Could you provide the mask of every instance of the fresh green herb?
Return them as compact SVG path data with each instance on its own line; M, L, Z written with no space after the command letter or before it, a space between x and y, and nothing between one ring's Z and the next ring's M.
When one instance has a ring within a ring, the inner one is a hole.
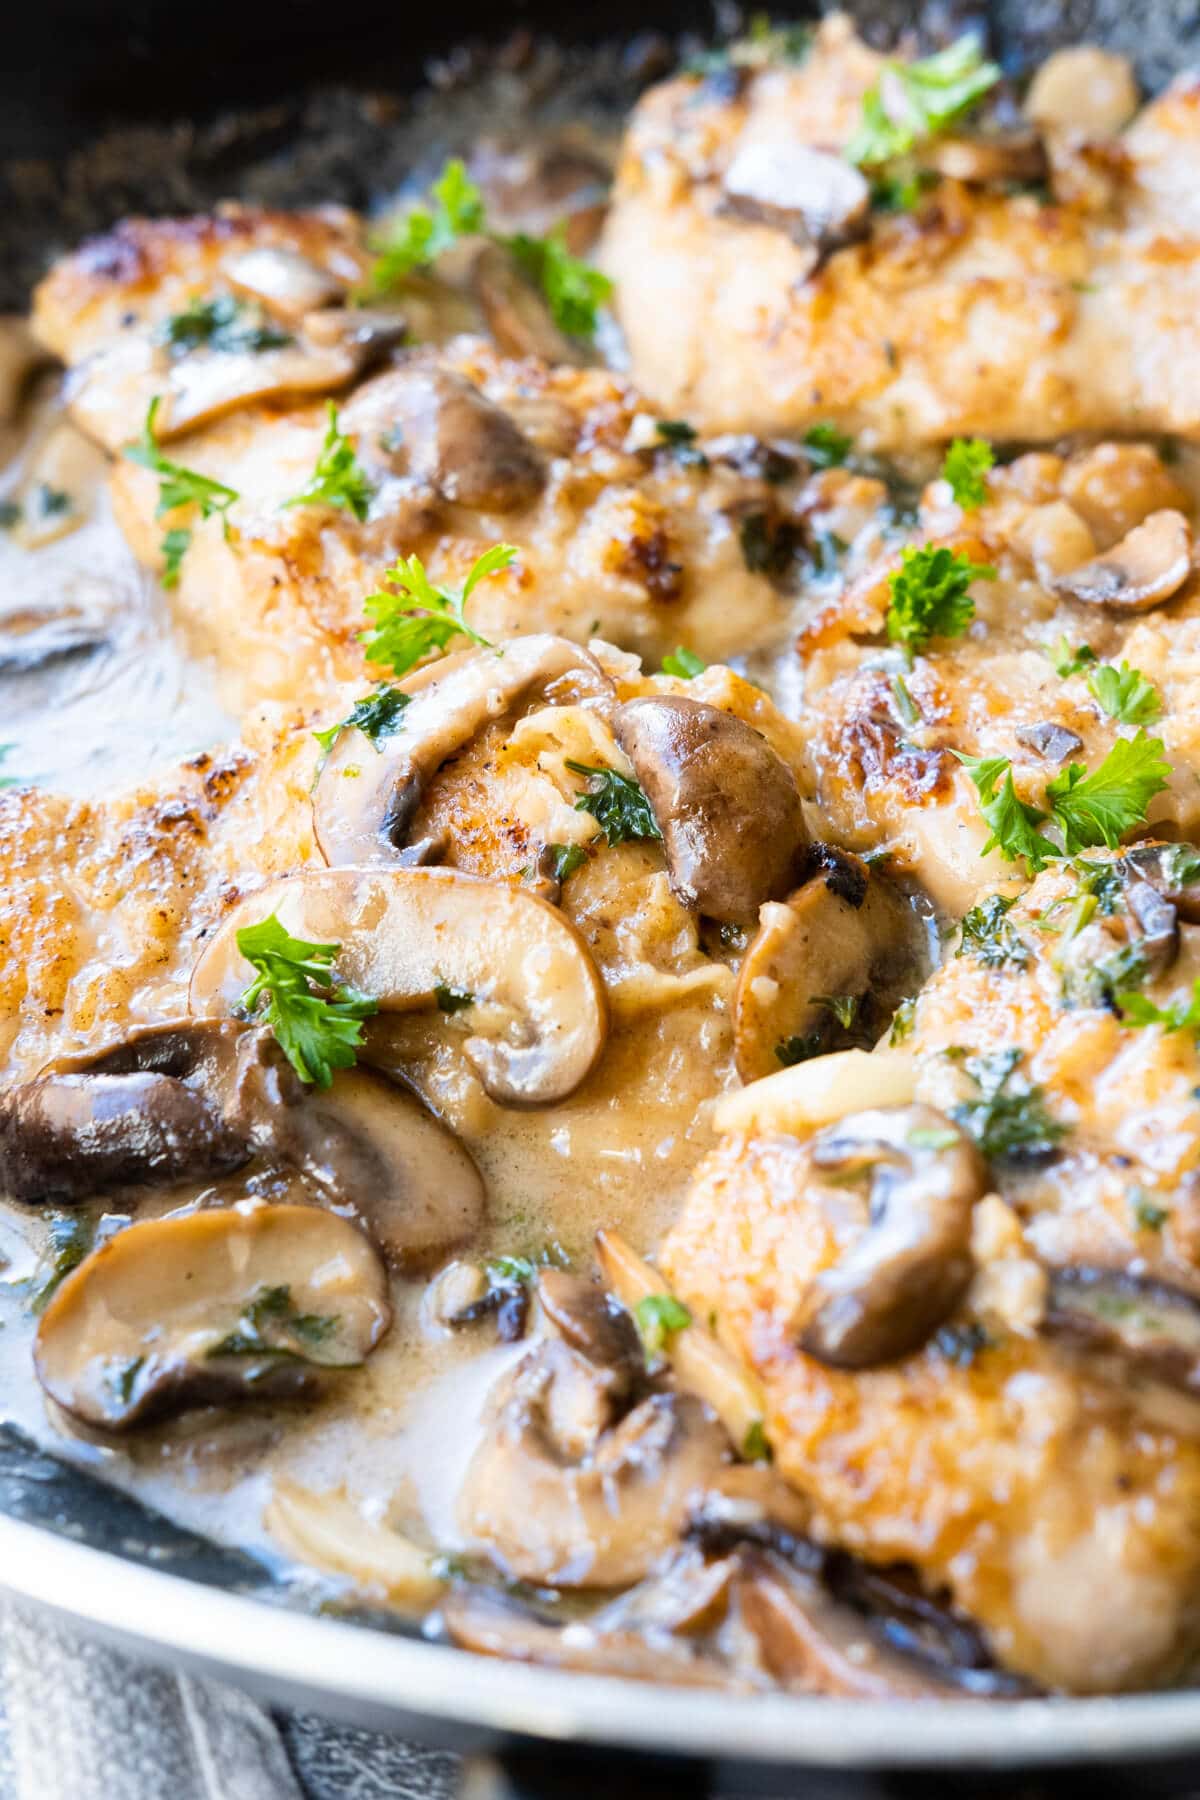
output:
M662 445L672 451L677 462L684 466L690 466L707 471L710 466L708 457L697 446L697 430L685 420L660 420L654 426Z
M43 519L60 516L71 511L73 504L71 495L64 490L55 488L44 482L37 484L34 495L36 512Z
M1031 951L1006 916L1016 902L1015 898L993 895L971 908L962 920L960 941L956 956L972 955L987 968L1007 967L1024 968L1029 964Z
M843 466L853 450L853 439L839 430L832 421L819 421L808 429L802 439L810 461L817 469Z
M936 637L957 637L965 631L975 614L975 607L967 589L976 579L994 579L997 571L989 565L975 564L967 557L944 546L925 545L919 548L905 546L901 564L889 577L890 602L886 621L888 638L902 644L910 660Z
M1031 873L1039 872L1060 853L1054 845L1040 834L1038 827L1046 818L1046 813L1021 800L1016 793L1009 761L1005 757L977 758L953 752L968 772L978 791L981 811L992 832L980 853L986 855L995 847L1008 862L1022 857Z
M372 244L379 253L370 273L370 285L377 294L390 292L412 273L428 266L461 237L482 232L486 226L483 196L459 158L448 161L431 190L435 208L413 207L392 234Z
M1171 770L1164 757L1164 742L1139 730L1133 739L1118 738L1100 765L1089 774L1083 766L1072 763L1046 786L1046 797L1055 823L1061 831L1067 855L1101 845L1116 849L1123 833L1145 821L1149 801L1167 786Z
M1111 916L1120 909L1124 895L1124 885L1120 869L1114 862L1094 863L1082 858L1076 858L1071 866L1079 878L1080 895L1095 899L1098 912L1103 916Z
M963 510L974 510L985 504L988 492L986 474L994 465L995 457L991 446L981 438L962 439L956 437L947 450L941 472L942 477L950 486L954 500Z
M692 651L682 646L677 646L674 652L664 656L661 668L663 674L683 679L692 679L704 672L708 666L706 662Z
M40 1258L32 1280L29 1298L29 1310L37 1316L43 1312L61 1283L84 1259L93 1247L94 1224L91 1218L81 1213L55 1213L50 1216L48 1242Z
M1096 664L1098 660L1095 652L1086 644L1074 649L1064 634L1052 645L1042 645L1043 651L1050 659L1059 677L1065 679L1081 673L1084 669Z
M937 184L938 176L931 170L903 168L899 171L875 175L871 182L871 207L877 211L896 213L908 213L916 211L927 192Z
M383 741L403 729L405 711L411 703L411 697L389 683L378 683L373 693L356 700L349 714L335 725L313 733L325 756L329 754L343 731L353 729L361 731L381 755Z
M17 501L7 498L0 501L0 530L10 531L21 523L23 516L23 509Z
M1143 995L1133 990L1120 990L1115 995L1115 1000L1126 1024L1136 1027L1143 1027L1159 1024L1169 1033L1187 1030L1200 1036L1200 977L1194 981L1191 997L1186 1000L1175 1000L1165 1007L1160 1007Z
M510 567L518 553L515 547L500 542L478 557L460 591L436 586L430 583L422 562L415 555L399 559L383 576L388 587L367 597L363 606L374 627L360 634L369 661L392 668L397 675L402 675L435 650L443 650L452 639L461 634L485 649L493 646L466 622L463 609L478 583Z
M829 1011L843 1029L848 1030L853 1026L858 1013L862 997L858 995L821 995L813 995L813 1003Z
M121 1405L128 1406L132 1400L136 1389L137 1379L145 1365L147 1359L143 1355L122 1363L105 1365L105 1381Z
M209 1358L264 1355L308 1360L312 1351L324 1344L335 1330L338 1322L335 1316L298 1313L292 1302L290 1288L286 1285L260 1287L246 1306L234 1331L213 1345L206 1353Z
M221 517L225 537L229 538L228 509L241 497L233 488L166 458L158 445L155 428L161 397L157 396L150 400L139 443L126 446L123 453L127 459L150 470L159 477L159 494L155 517L160 517L180 507L195 504L203 521L217 514ZM164 585L173 586L178 583L180 564L191 540L191 533L178 528L167 532L161 546L165 560Z
M599 307L611 296L613 285L609 278L568 251L564 226L560 224L545 238L533 238L521 233L502 241L526 274L542 291L556 325L569 337L590 342L596 334Z
M256 978L241 995L239 1006L253 1016L264 994L268 996L265 1019L301 1080L326 1089L331 1085L334 1070L353 1066L361 1040L362 1022L379 1010L377 1001L346 986L334 986L330 971L341 945L310 943L291 936L273 913L262 921L237 932L237 948L256 971Z
M747 35L742 42L747 52L753 54L756 61L800 63L806 60L811 50L814 30L809 26L793 23L775 23L765 11L751 16Z
M439 1010L451 1015L475 1005L475 995L469 991L456 989L444 984L437 984L433 990Z
M978 38L967 33L942 52L911 63L889 62L879 81L865 94L860 125L844 153L849 161L861 165L876 165L911 152L922 141L944 130L971 110L1001 77L1000 67L984 58Z
M893 1015L888 1040L890 1046L897 1046L906 1041L913 1031L915 1023L916 1005L916 998L906 998L899 1003Z
M799 1036L792 1036L780 1042L775 1048L776 1058L783 1067L793 1066L823 1054L826 1048L822 1034L818 1031Z
M181 312L171 315L161 328L160 338L174 353L183 354L201 347L228 353L257 353L287 346L294 342L293 336L266 318L261 309L250 306L231 295L220 295L207 299L193 298Z
M1043 1160L1054 1152L1068 1128L1047 1111L1043 1089L1015 1073L1024 1056L1021 1050L1012 1048L988 1055L966 1057L963 1067L977 1089L975 1097L952 1108L949 1115L973 1137L988 1160L1027 1163Z
M907 1133L906 1141L912 1148L939 1151L954 1147L960 1140L957 1132L947 1127L915 1127Z
M284 503L285 507L320 505L349 511L360 522L366 519L374 489L358 460L352 442L340 431L338 410L331 399L327 404L328 426L312 477L300 492Z
M897 712L902 722L910 727L920 720L921 714L902 676L896 675L892 680L891 689Z
M1102 1006L1111 1010L1120 1010L1122 998L1145 980L1148 972L1144 950L1136 940L1119 946L1109 955L1082 967L1068 965L1063 982L1063 998L1071 1006ZM1083 910L1079 915L1086 924L1088 915Z
M586 850L579 844L560 843L547 846L550 856L551 877L560 884L588 860Z
M750 1462L769 1462L773 1460L771 1448L766 1436L763 1421L755 1418L747 1429L742 1445L741 1454L743 1460Z
M568 760L565 765L568 770L589 779L588 791L575 801L575 810L589 813L596 821L610 847L628 840L661 839L661 833L643 789L635 780L612 769Z
M1105 713L1119 722L1132 725L1145 725L1154 722L1163 712L1162 700L1154 684L1142 673L1123 661L1117 666L1106 664L1099 665L1088 675L1087 686Z
M658 1357L667 1348L672 1338L691 1324L692 1316L688 1308L674 1296L667 1293L646 1295L636 1303L633 1309L633 1316L648 1357Z
M1155 1204L1143 1190L1136 1188L1130 1196L1133 1214L1137 1225L1142 1229L1159 1232L1169 1219L1169 1211Z

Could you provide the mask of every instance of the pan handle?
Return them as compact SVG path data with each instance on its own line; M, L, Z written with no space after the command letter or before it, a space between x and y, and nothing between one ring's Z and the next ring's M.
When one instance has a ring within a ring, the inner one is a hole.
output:
M709 1770L704 1762L632 1753L591 1746L571 1746L526 1742L465 1760L459 1791L459 1800L618 1800L706 1800L710 1793Z

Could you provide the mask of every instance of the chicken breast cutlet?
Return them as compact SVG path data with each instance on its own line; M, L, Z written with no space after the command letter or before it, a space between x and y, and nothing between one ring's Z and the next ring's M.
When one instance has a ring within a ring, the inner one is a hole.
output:
M839 155L853 139L885 62L838 15L823 23L806 55L673 78L644 97L628 130L602 248L636 383L663 409L709 430L799 431L827 417L878 449L978 433L1004 441L1046 441L1067 432L1137 428L1196 436L1200 428L1200 338L1195 323L1199 282L1194 198L1182 198L1200 130L1200 89L1184 80L1160 97L1122 134L1046 132L1049 188L1036 187L1038 164L990 171L993 161L965 152L925 194L912 190L911 210L868 210L868 185Z
M982 1624L1000 1662L1052 1687L1083 1692L1170 1682L1194 1651L1200 1622L1200 1451L1194 1395L1200 1306L1200 1129L1194 1097L1200 1066L1189 1016L1200 959L1199 860L1189 847L1144 844L1118 859L1103 852L1047 872L1015 902L1000 896L973 916L957 948L923 991L902 1050L786 1071L723 1101L718 1123L730 1133L702 1167L661 1260L676 1291L763 1379L775 1463L813 1505L819 1537L878 1563L905 1562Z

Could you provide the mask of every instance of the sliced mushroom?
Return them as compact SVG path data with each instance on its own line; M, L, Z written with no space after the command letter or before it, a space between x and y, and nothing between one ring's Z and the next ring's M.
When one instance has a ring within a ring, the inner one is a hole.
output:
M869 996L876 1020L887 1019L904 993L919 985L925 955L923 934L915 915L885 878L871 873L856 856L826 850L824 866L782 903L768 902L761 907L759 927L742 961L733 1001L735 1055L739 1077L746 1083L778 1071L782 1047L794 1039L820 1040L834 1022L829 1003L840 999L858 1005Z
M398 370L370 397L373 412L386 403L391 441L398 439L407 474L432 486L446 502L504 513L530 504L543 489L547 472L542 458L509 413L493 403L468 378L447 369L414 367Z
M714 1108L713 1125L718 1133L752 1132L760 1135L776 1132L802 1137L865 1106L900 1106L913 1098L915 1090L915 1067L913 1058L905 1052L886 1049L867 1052L852 1048L800 1063L723 1096Z
M1200 850L1187 843L1139 844L1127 850L1116 865L1123 878L1129 903L1134 912L1140 911L1133 901L1133 891L1144 883L1173 907L1178 917L1190 924L1200 924Z
M41 1319L34 1348L41 1386L60 1407L89 1425L118 1431L191 1408L254 1396L301 1392L313 1386L325 1371L357 1366L381 1338L391 1318L386 1271L370 1240L353 1224L314 1207L252 1204L221 1210L204 1210L133 1224L92 1253L63 1281Z
M465 746L483 728L524 701L535 690L569 678L575 692L609 703L613 685L591 653L563 638L538 633L507 643L502 656L484 648L449 657L406 684L412 698L397 732L377 745L357 729L342 730L318 778L312 804L317 843L328 864L390 864L418 858L414 851L402 858L404 844L429 784L441 765Z
M33 1081L0 1093L0 1189L23 1201L75 1201L115 1185L152 1182L169 1184L191 1176L213 1176L242 1166L252 1155L251 1137L237 1101L251 1047L246 1032L235 1023L212 1021L143 1029L101 1052L51 1063Z
M499 350L510 357L534 357L553 365L580 364L584 359L579 345L561 333L543 297L523 275L509 252L497 244L483 244L471 262L470 287Z
M1200 1298L1166 1282L1103 1266L1075 1265L1052 1269L1043 1329L1050 1333L1076 1341L1088 1347L1115 1353L1151 1377L1194 1394L1200 1391Z
M0 426L7 426L15 421L34 372L50 360L48 355L35 340L25 318L14 315L0 315Z
M595 1282L563 1269L545 1269L538 1278L538 1297L545 1314L564 1342L591 1361L608 1369L614 1377L614 1394L629 1394L644 1374L644 1359L640 1340L628 1312L613 1304L604 1289Z
M921 1347L960 1302L973 1275L970 1240L974 1204L986 1189L986 1170L971 1139L939 1111L919 1105L869 1111L848 1117L819 1134L810 1150L816 1180L836 1180L840 1187L860 1175L869 1181L869 1204L863 1230L837 1262L814 1281L797 1337L801 1350L831 1367L861 1369L896 1360Z
M1083 749L1083 740L1077 733L1053 721L1042 721L1030 726L1017 728L1015 735L1019 742L1049 762L1060 765L1070 757L1077 755Z
M1167 600L1181 588L1192 571L1192 533L1185 515L1170 507L1152 513L1109 550L1078 567L1053 577L1050 584L1055 592L1081 602L1108 607L1118 612L1141 613Z
M569 1587L616 1587L636 1581L681 1536L693 1491L703 1486L729 1454L724 1430L703 1405L690 1396L653 1393L617 1420L613 1375L560 1341L548 1340L499 1385L485 1437L471 1462L460 1498L459 1515L463 1532L514 1578Z
M1137 111L1139 96L1137 82L1127 57L1094 45L1082 44L1054 51L1036 70L1023 106L1027 116L1044 126L1073 128L1086 133L1106 135L1119 131Z
M190 988L190 1007L199 1018L231 1015L253 974L237 947L237 931L276 912L285 929L309 941L338 943L337 978L374 997L383 1012L433 1008L439 987L470 994L479 1029L466 1038L463 1048L491 1098L510 1106L550 1105L576 1090L600 1057L608 1028L604 987L585 941L559 911L522 889L481 881L448 869L310 870L269 885L242 900L226 918L196 965Z
M1044 181L1049 171L1045 147L1037 130L1027 129L1003 133L968 136L936 136L921 151L921 162L944 177L970 184L1035 183Z
M419 1613L436 1603L446 1586L433 1569L433 1557L401 1534L369 1518L342 1492L315 1492L292 1481L276 1477L263 1523L285 1551L303 1562L348 1579L367 1597L379 1596L394 1606Z
M1136 845L1111 863L1111 872L1119 885L1119 902L1114 899L1065 942L1057 958L1067 998L1073 1004L1115 1008L1117 991L1165 974L1175 962L1180 946L1179 919L1200 923L1200 884L1192 874L1200 865L1200 859L1189 845Z
M234 291L258 302L272 314L290 324L298 325L308 313L331 305L345 296L346 286L342 280L297 251L279 245L260 245L236 255L224 264L223 273Z
M859 170L841 156L792 141L748 143L736 153L724 177L724 210L782 231L800 245L810 245L819 258L867 234L869 224L870 186Z
M638 698L621 706L614 716L614 735L632 763L662 834L671 888L682 904L719 921L736 922L752 918L763 901L782 896L797 878L809 840L793 773L760 734L735 715L683 695Z

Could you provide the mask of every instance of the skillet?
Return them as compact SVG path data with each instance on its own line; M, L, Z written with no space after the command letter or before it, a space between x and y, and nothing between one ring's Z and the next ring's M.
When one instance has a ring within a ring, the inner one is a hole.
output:
M416 1638L387 1618L362 1614L335 1619L288 1612L268 1570L253 1558L205 1543L0 1425L0 1584L140 1653L207 1671L262 1695L466 1750L503 1750L508 1792L672 1788L832 1794L867 1791L988 1794L1041 1766L1056 1794L1113 1792L1180 1793L1200 1787L1200 1692L1103 1699L923 1705L686 1692L494 1662ZM527 0L506 14L463 0L445 29L377 0L359 0L349 19L332 18L326 0L292 0L287 9L252 9L217 0L193 8L160 0L41 0L6 23L0 82L0 308L19 307L50 254L129 210L184 210L248 192L285 204L332 198L360 206L402 175L423 123L406 101L433 55L443 81L459 81L488 66L487 48L521 31L546 34L565 47L546 64L560 103L622 109L671 56L671 38L702 23L685 0L657 0L652 21L637 0L575 5L565 17L551 0ZM982 23L1005 67L1016 73L1060 43L1087 38L1130 54L1148 88L1200 59L1200 6L1191 0L996 0L989 10L935 0L924 20L935 31ZM912 9L893 0L866 0L854 9L871 36L884 42L913 23ZM365 91L400 97L363 108ZM610 46L594 61L586 47L603 39Z

